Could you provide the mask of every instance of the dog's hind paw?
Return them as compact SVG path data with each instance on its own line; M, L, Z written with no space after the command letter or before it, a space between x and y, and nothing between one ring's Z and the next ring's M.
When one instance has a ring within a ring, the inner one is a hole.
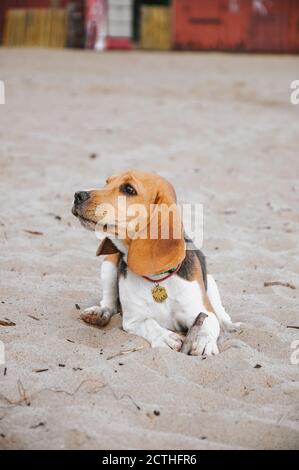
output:
M84 313L81 314L80 317L84 322L94 325L99 326L106 326L109 322L114 313L115 313L111 308L107 307L94 306L84 310Z

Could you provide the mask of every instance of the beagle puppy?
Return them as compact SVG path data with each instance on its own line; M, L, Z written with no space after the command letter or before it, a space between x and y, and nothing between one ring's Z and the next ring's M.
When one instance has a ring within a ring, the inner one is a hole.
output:
M220 323L228 326L232 325L230 317L224 309L216 283L213 277L207 273L204 255L194 247L184 232L177 204L175 191L170 183L158 175L139 171L126 171L108 178L104 188L76 192L72 212L88 230L101 230L105 235L97 251L97 255L105 255L101 268L101 274L103 295L99 306L94 306L85 310L81 317L86 323L105 326L113 315L121 311L124 331L144 337L153 347L166 347L179 351L182 344L182 332L186 332L192 325L200 312L204 312L207 316L191 351L192 355L210 355L218 353L217 341L220 331ZM162 216L170 209L172 215L167 217L167 236L164 236L165 220ZM142 209L136 219L136 206ZM153 237L151 223L154 227Z

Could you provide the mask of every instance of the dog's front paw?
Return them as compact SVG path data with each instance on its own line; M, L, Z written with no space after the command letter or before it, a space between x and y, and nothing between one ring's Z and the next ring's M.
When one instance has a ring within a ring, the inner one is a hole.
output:
M104 326L108 324L113 314L115 313L111 308L107 307L94 306L84 310L84 314L83 312L80 317L84 322L94 325L100 326Z
M208 355L206 356L215 355L219 353L219 352L216 339L211 335L206 334L202 334L197 337L196 341L194 341L190 352L190 355Z
M180 335L171 331L167 330L164 332L151 342L151 346L154 347L168 347L174 350L179 351L180 351L182 344L182 339Z
M231 321L229 322L226 321L222 323L223 327L224 330L228 332L234 332L238 331L242 328L244 324L240 322L233 322Z

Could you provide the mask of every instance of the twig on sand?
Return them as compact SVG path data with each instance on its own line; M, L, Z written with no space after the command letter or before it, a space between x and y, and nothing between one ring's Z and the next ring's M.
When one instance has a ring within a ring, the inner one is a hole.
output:
M4 394L0 393L0 398L4 399L11 407L20 405L24 403L29 407L32 399L41 393L45 391L56 393L63 393L69 396L74 396L80 389L85 383L91 382L95 382L101 387L99 388L103 388L108 384L100 382L97 380L89 379L85 379L77 386L73 392L70 392L66 390L62 389L45 388L37 391L29 396L27 394L21 381L19 379L17 384L20 396L20 399L15 401L8 398Z
M132 397L132 396L128 394L125 394L121 396L120 399L122 399L126 397L128 397L134 405L138 411L142 409L141 408Z
M208 315L202 312L196 317L196 318L193 324L189 330L182 344L181 350L179 351L186 355L190 354L192 347L193 343L196 341L197 337L205 319Z
M44 233L40 231L30 230L22 230L25 232L29 234L34 235L40 236L44 235Z
M31 315L30 314L27 316L37 321L40 321L40 318L36 317L37 316Z
M19 379L17 383L20 399L15 401L8 398L4 395L5 394L0 393L0 398L4 399L9 405L15 406L20 404L24 402L29 406L30 404L30 400L29 402L27 395L26 397L26 392L20 379Z
M289 288L293 290L297 288L292 284L288 282L274 281L270 282L264 282L264 287L279 286L281 286Z
M62 217L61 216L51 212L49 212L48 215L53 216L55 219L60 221L61 219L62 221Z
M20 379L19 379L17 383L18 391L19 391L20 399L16 401L11 400L1 393L0 394L0 398L2 398L11 405L14 406L24 403L28 406L30 406L31 403L26 393L26 391Z
M113 355L107 357L106 360L110 360L114 358L119 356L124 355L144 349L143 345L142 347L133 348L128 350L123 350Z
M287 328L295 329L299 329L299 326L297 326L287 325Z
M30 399L28 397L26 393L26 391L20 379L19 379L17 383L18 387L18 389L20 396L20 400L21 402L25 402L26 405L29 406L31 405Z
M141 408L138 404L133 398L130 394L126 393L125 393L120 396L118 396L111 385L112 384L108 384L108 386L110 389L113 395L117 401L122 400L124 398L129 398L139 412L141 409Z
M8 319L4 319L6 320L0 320L0 325L3 326L16 326L16 323L15 323Z
M30 429L35 429L39 427L45 426L45 423L44 422L40 422L34 425L30 426Z

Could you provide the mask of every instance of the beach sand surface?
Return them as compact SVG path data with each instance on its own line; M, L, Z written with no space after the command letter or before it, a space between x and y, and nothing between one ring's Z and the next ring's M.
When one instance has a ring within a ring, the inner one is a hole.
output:
M5 348L5 364L0 365L0 448L7 449L289 449L299 447L299 352L299 330L288 326L299 326L298 309L299 269L298 253L299 205L299 107L290 103L290 83L298 77L299 59L295 56L175 53L95 53L87 51L8 49L0 49L0 76L6 86L6 104L0 106L1 198L0 226L1 248L0 320L14 322L13 326L0 326L0 338ZM226 308L233 320L243 322L241 329L232 333L222 332L219 343L220 355L212 357L191 357L166 349L151 349L144 339L123 332L119 314L103 329L88 326L78 319L83 309L99 303L101 292L100 272L101 260L95 256L98 241L93 233L85 231L70 213L75 190L102 186L107 176L128 168L155 171L169 179L175 187L180 201L204 204L204 233L202 250L206 253L209 272L215 276ZM295 288L281 286L265 287L263 283L272 281L291 283Z

